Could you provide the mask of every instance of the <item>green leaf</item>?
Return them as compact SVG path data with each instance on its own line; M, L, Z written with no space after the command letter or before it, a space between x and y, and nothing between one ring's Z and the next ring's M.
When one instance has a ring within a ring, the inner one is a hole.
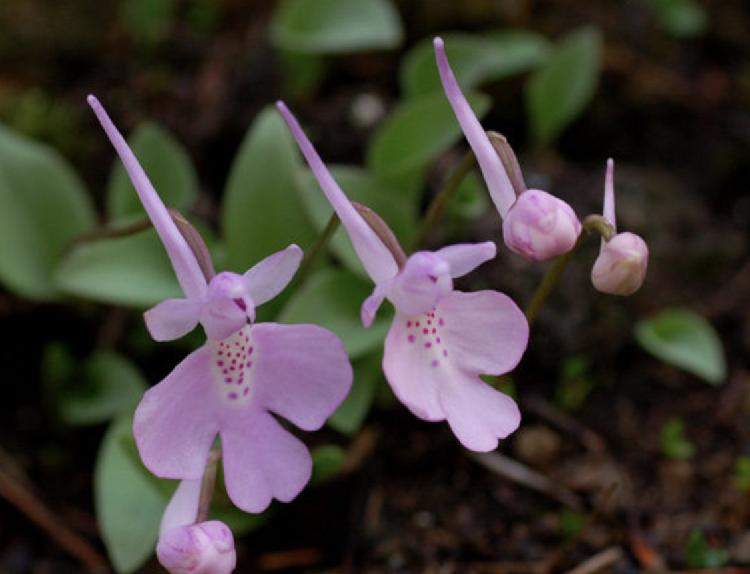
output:
M352 389L345 400L328 420L328 425L343 434L354 435L362 426L375 398L375 392L379 383L383 379L382 368L382 353L379 352L372 356L353 362L354 377Z
M82 243L75 247L59 266L56 273L56 280L61 290L68 294L101 302L126 305L145 309L167 298L181 297L182 293L167 255L155 231L147 230L131 236Z
M278 6L271 24L271 38L277 48L313 54L332 54L396 48L401 44L403 36L402 26L397 12L389 0L283 0Z
M121 17L130 35L138 42L145 44L156 44L166 36L174 21L177 4L176 0L128 0L120 3L122 12Z
M167 206L183 210L191 205L198 193L198 178L188 154L181 144L168 132L154 123L147 123L139 126L127 140L162 200ZM131 218L135 216L146 217L145 211L121 163L117 161L111 175L107 192L107 204L109 219L114 220Z
M284 122L275 109L267 108L258 117L248 131L232 166L222 207L222 227L227 249L228 268L242 273L259 260L295 242L304 248L313 243L317 237L314 227L305 214L296 184L296 172L301 168L297 148Z
M742 455L735 460L733 481L735 488L739 491L745 493L750 492L750 457Z
M96 516L106 548L117 572L121 574L126 574L136 571L153 553L158 537L160 521L168 500L158 483L131 453L134 447L131 429L132 422L129 416L119 419L111 425L104 438L97 457L94 477Z
M310 95L315 91L322 82L326 74L327 69L323 58L317 55L281 50L278 55L283 73L284 85L284 92L290 99L298 100Z
M414 195L386 184L361 168L350 166L329 166L334 177L350 200L358 202L374 210L387 223L401 243L406 246L410 244L416 230L417 207ZM312 173L305 169L299 177L303 200L308 213L316 228L317 232L321 233L329 221L333 211ZM343 227L339 227L330 242L330 247L334 254L352 271L365 278L368 277Z
M660 445L662 453L668 458L676 460L684 460L691 459L695 453L695 447L685 436L685 425L683 420L677 417L673 417L666 421L660 433Z
M705 33L708 27L708 17L702 6L694 0L650 0L650 4L663 30L677 38L689 38L699 36Z
M52 149L27 139L0 125L0 281L12 291L28 298L39 300L54 300L58 295L52 277L53 270L72 238L94 227L95 214L83 184L68 163Z
M461 33L442 34L451 66L463 90L475 88L486 82L498 81L533 69L544 61L549 50L549 42L542 36L533 32L522 30L502 30L481 35ZM406 56L400 70L401 87L405 95L410 98L436 92L442 93L442 86L437 70L432 38L419 42Z
M570 124L579 117L593 97L599 80L602 55L602 41L600 33L595 28L583 28L569 35L556 47L547 60L531 77L527 86L526 95L527 111L529 115L533 136L539 145L548 145Z
M701 316L687 309L674 308L662 311L651 317L638 322L635 329L636 340L642 348L663 361L693 374L716 386L723 382L726 376L726 365L721 341L711 324Z
M346 452L338 445L328 444L330 445L322 445L312 449L313 469L311 484L319 484L328 480L337 474L345 462L346 456Z
M61 395L59 405L62 420L71 425L87 425L105 422L118 415L131 412L135 409L147 387L146 383L141 374L133 364L123 357L115 353L107 351L97 351L87 359L81 376L74 385L68 384L67 392Z
M713 547L708 544L701 530L696 528L691 531L685 549L685 562L689 569L717 569L726 565L730 559L730 554L726 549Z
M376 320L370 328L363 328L360 319L360 305L370 294L373 288L371 284L344 270L323 269L309 277L303 287L294 294L282 311L278 320L283 323L313 323L329 329L341 338L351 359L356 359L379 347L382 343L389 327L390 315L387 305L383 305Z
M409 100L400 104L378 130L371 142L367 157L368 166L381 177L390 178L418 170L423 167L458 140L462 132L448 101L442 93L436 93ZM489 110L490 98L484 94L468 93L467 98L474 111L480 118Z

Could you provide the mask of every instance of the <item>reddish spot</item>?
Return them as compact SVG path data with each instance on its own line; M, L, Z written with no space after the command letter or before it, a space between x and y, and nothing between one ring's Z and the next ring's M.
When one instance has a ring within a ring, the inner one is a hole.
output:
M440 337L437 337L436 339L436 343L439 344L441 343L441 341Z
M448 351L444 349L443 352L443 356L446 357L448 356Z
M236 400L238 397L237 393L233 392L232 392L228 394L229 399L234 400Z
M407 321L407 325L406 323L407 328L410 328L412 326L412 322L411 321Z
M223 355L223 351L220 350L218 353L219 356L222 356Z
M230 371L233 371L237 368L233 365L229 367Z
M228 369L223 369L224 370L222 371L224 375L225 373L225 375L229 373Z
M429 342L426 342L424 345L425 348L429 348L433 345Z
M248 395L250 389L248 388L250 387L246 387L243 392L243 396L247 396L247 393Z
M218 366L222 366L224 365L224 361L218 361L217 364Z
M247 367L250 368L252 365L252 361L248 361L247 363Z
M431 332L434 334L435 334L437 330L436 328L432 328Z
M232 383L233 379L231 377L227 377L226 379L225 377L225 383L229 384Z
M439 320L439 325L442 326L446 323L444 321L441 317Z
M431 362L432 367L437 367L439 365L439 361L435 359L434 358Z
M426 328L422 330L423 334L428 334L428 332L429 332L427 328Z
M251 345L248 350L248 354L252 354L254 349Z
M416 327L419 327L420 326L420 322L418 320L415 324Z
M432 325L432 321L430 320L428 320L427 323L428 327L430 325Z
M414 335L410 335L408 336L408 340L410 343L414 343L415 341L415 337Z

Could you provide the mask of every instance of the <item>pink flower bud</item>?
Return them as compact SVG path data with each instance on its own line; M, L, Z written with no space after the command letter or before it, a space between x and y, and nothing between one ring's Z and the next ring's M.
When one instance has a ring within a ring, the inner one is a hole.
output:
M226 525L218 521L210 521L201 523L173 528L163 533L159 540L156 551L159 562L170 574L229 574L234 571L236 564L236 555L232 533Z
M513 251L533 261L543 261L565 253L573 248L581 231L581 223L572 208L565 202L541 190L530 189L522 193L508 211L503 222L503 232L505 244Z
M613 295L631 295L641 287L646 275L648 263L648 248L644 240L638 235L628 232L624 232L615 235L603 245L601 251L592 268L591 277L594 287L601 292Z

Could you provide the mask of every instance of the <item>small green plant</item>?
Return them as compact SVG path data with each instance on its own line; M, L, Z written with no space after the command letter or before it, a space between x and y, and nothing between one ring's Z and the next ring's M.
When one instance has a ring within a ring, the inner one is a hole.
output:
M688 567L692 569L709 569L720 568L728 563L730 558L729 553L726 549L710 546L703 533L700 529L696 528L691 531L685 547L685 562Z
M741 492L745 493L750 492L750 457L742 455L737 458L735 462L733 482L736 489Z
M685 425L683 420L677 417L672 417L664 425L661 431L660 439L661 451L664 456L670 459L677 460L684 460L691 459L695 453L694 445L685 437Z

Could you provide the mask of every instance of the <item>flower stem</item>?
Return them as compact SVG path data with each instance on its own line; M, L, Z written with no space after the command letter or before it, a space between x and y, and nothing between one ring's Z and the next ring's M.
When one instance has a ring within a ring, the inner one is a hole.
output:
M292 288L295 290L299 289L306 281L317 259L325 250L333 235L338 228L340 221L337 215L334 213L329 220L326 226L313 246L305 252L304 256L297 273Z
M214 493L218 463L221 457L221 449L218 445L214 445L210 452L204 473L202 478L198 510L196 518L196 523L205 522L208 518Z
M607 241L615 234L614 230L610 223L601 215L589 215L582 220L582 231L576 243L572 249L557 258L549 269L534 293L531 300L524 311L530 326L533 323L545 302L553 290L576 251L579 247L592 232L596 232Z
M414 244L417 248L424 244L429 233L441 218L449 202L455 194L464 178L474 167L476 160L474 153L470 151L466 153L461 162L446 181L443 187L433 199L428 208L424 219L415 238Z

